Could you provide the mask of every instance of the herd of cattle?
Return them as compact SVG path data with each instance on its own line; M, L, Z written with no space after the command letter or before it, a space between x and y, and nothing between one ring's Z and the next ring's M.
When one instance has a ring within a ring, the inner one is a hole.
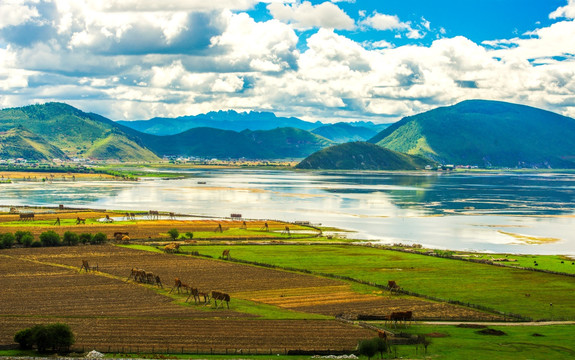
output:
M216 309L223 306L224 301L229 309L230 298L229 294L217 291L205 292L200 291L196 288L182 282L179 278L175 278L174 285L169 292L170 293L174 292L188 294L186 301L187 303L192 297L196 305L200 303L206 304L210 304L211 299L213 299ZM133 279L133 280L141 283L154 285L163 288L163 285L159 276L141 269L132 268L128 280Z

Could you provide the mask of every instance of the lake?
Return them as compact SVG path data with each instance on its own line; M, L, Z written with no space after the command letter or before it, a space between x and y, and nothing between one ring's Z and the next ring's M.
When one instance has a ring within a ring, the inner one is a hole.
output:
M0 205L36 205L88 207L109 209L158 210L227 218L232 213L241 213L244 217L254 219L276 219L290 221L306 221L353 231L348 237L386 243L416 243L433 248L533 254L575 254L575 175L569 174L512 173L508 174L479 173L463 174L355 172L307 172L233 169L193 170L185 171L189 177L182 179L147 179L137 182L96 181L90 182L56 182L52 183L20 182L0 185ZM177 172L165 168L162 172Z

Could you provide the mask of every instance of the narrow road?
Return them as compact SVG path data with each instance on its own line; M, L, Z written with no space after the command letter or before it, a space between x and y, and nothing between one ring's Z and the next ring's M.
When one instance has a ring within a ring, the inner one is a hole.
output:
M497 326L535 326L558 325L575 325L575 321L552 321L530 322L464 322L442 321L424 321L420 322L416 322L416 324L437 325L457 325L461 324L472 325Z

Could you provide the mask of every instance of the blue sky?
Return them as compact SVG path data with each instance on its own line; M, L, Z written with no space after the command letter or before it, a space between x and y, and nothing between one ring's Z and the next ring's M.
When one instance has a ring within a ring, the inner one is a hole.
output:
M57 100L117 120L147 119L157 116L182 116L217 110L272 111L279 115L328 122L366 120L377 122L393 122L405 116L468 99L479 98L513 102L539 107L575 118L575 0L441 0L321 1L281 0L221 0L209 2L202 0L107 0L0 0L0 107L11 107Z

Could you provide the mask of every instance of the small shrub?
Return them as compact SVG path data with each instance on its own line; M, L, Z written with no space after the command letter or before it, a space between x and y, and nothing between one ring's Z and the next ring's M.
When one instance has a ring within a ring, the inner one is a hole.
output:
M45 232L40 235L40 240L43 246L48 247L59 246L60 244L60 236L55 232L50 230Z
M82 244L91 243L92 243L92 234L88 233L83 233L79 235L79 240Z
M179 232L176 228L172 229L168 231L168 235L173 239L171 240L176 240L179 236Z
M25 350L32 349L34 345L34 342L32 329L28 328L24 329L17 332L14 337L14 341L19 344L20 349Z
M24 244L23 239L23 238L27 235L33 236L32 235L30 231L26 231L18 230L20 231L16 231L14 235L15 237L15 241L19 244Z
M373 340L374 339L371 339L367 340L361 340L358 344L358 351L361 355L366 356L367 356L369 360L370 358L374 356L378 350L378 346L377 345Z
M29 247L33 244L34 240L34 238L32 234L30 233L22 236L20 240L22 245L25 247Z
M1 241L0 248L4 248L6 249L10 248L14 245L15 239L14 235L11 233L5 233L0 237Z
M70 246L74 246L78 244L79 240L79 238L77 234L70 231L66 231L64 234L63 239L63 243L66 245Z
M36 325L33 327L18 331L14 336L14 340L19 344L21 349L30 349L35 346L39 352L43 353L50 349L53 351L61 352L65 352L69 351L70 346L74 344L75 338L73 333L67 324L55 323L56 324L40 325Z
M107 238L105 234L101 232L99 232L94 235L92 239L91 244L102 244L106 242L107 240Z
M193 239L193 232L186 232L185 235L188 239Z

